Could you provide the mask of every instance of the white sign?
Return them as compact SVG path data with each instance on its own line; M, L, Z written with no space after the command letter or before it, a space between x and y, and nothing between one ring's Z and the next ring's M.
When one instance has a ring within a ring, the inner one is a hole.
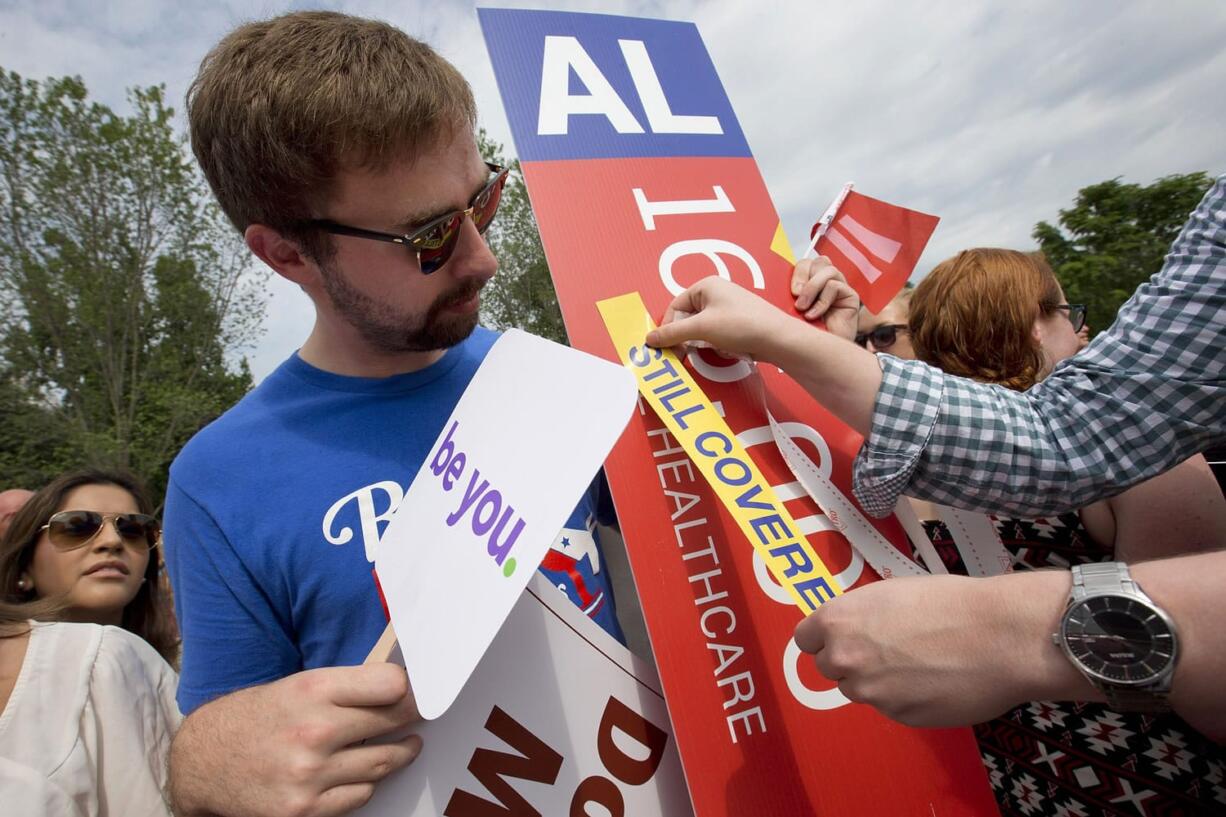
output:
M460 399L381 538L376 552L376 569L422 716L437 719L452 704L629 420L638 394L633 375L620 366L515 329L498 338Z
M444 716L413 730L423 737L423 751L413 764L380 782L371 801L357 813L365 817L480 817L492 814L524 815L608 814L641 817L688 817L692 812L661 689L655 672L583 614L541 575L535 575L458 700Z

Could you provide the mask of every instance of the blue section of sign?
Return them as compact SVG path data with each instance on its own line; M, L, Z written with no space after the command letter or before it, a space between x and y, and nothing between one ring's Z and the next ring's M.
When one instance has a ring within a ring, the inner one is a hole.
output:
M520 159L526 161L577 159L690 156L748 157L752 155L695 24L595 14L495 9L477 9ZM543 69L566 80L547 85L545 122L541 118ZM550 67L545 66L546 38L553 38Z

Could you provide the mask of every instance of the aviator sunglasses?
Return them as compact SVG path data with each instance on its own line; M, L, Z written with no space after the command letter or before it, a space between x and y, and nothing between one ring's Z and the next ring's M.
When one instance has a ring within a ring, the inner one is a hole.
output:
M96 537L107 522L111 522L120 538L127 544L138 550L149 550L155 548L159 541L160 525L154 517L139 513L101 513L93 511L71 510L55 513L40 530L47 530L50 543L62 552L84 547Z
M865 348L870 339L876 349L885 350L892 346L897 340L898 333L908 331L908 326L900 324L882 324L867 332L856 334L854 339L856 344Z
M494 163L486 162L488 169L496 175L472 198L467 208L442 215L429 221L406 234L387 233L344 225L328 220L313 220L311 224L329 233L401 244L416 255L422 274L432 274L448 261L457 245L464 217L470 217L479 234L484 234L494 219L509 170Z

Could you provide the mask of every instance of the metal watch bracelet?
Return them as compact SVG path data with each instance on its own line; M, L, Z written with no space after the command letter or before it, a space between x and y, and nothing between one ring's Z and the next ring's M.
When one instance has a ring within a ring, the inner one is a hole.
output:
M1085 596L1105 593L1129 595L1139 595L1145 599L1149 599L1133 580L1126 564L1119 562L1078 564L1072 571L1073 581L1070 604L1082 600ZM1103 692L1110 707L1118 711L1151 712L1169 711L1169 688L1154 687L1148 688L1132 688L1100 682L1090 677L1091 682Z

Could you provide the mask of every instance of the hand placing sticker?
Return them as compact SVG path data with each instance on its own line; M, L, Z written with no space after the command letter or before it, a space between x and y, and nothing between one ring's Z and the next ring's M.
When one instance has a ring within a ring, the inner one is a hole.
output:
M687 354L689 349L710 349L719 357L731 360L739 360L752 362L753 358L746 354L725 351L701 339L697 339L682 343L681 356ZM692 317L694 313L678 310L673 313L673 320L683 320Z
M791 319L788 315L749 290L713 275L700 281L675 298L666 310L660 326L646 335L646 342L652 347L670 347L688 343L721 350L721 354L742 356L754 359L767 359L773 340Z
M769 348L788 325L789 316L753 292L713 275L700 281L675 298L665 312L660 327L647 335L647 344L659 347L686 345L693 348L712 348L725 357L737 359L769 360ZM806 320L813 321L824 318L829 332L848 340L854 336L860 301L841 273L824 256L799 262L793 272L791 287L796 299L796 308Z

